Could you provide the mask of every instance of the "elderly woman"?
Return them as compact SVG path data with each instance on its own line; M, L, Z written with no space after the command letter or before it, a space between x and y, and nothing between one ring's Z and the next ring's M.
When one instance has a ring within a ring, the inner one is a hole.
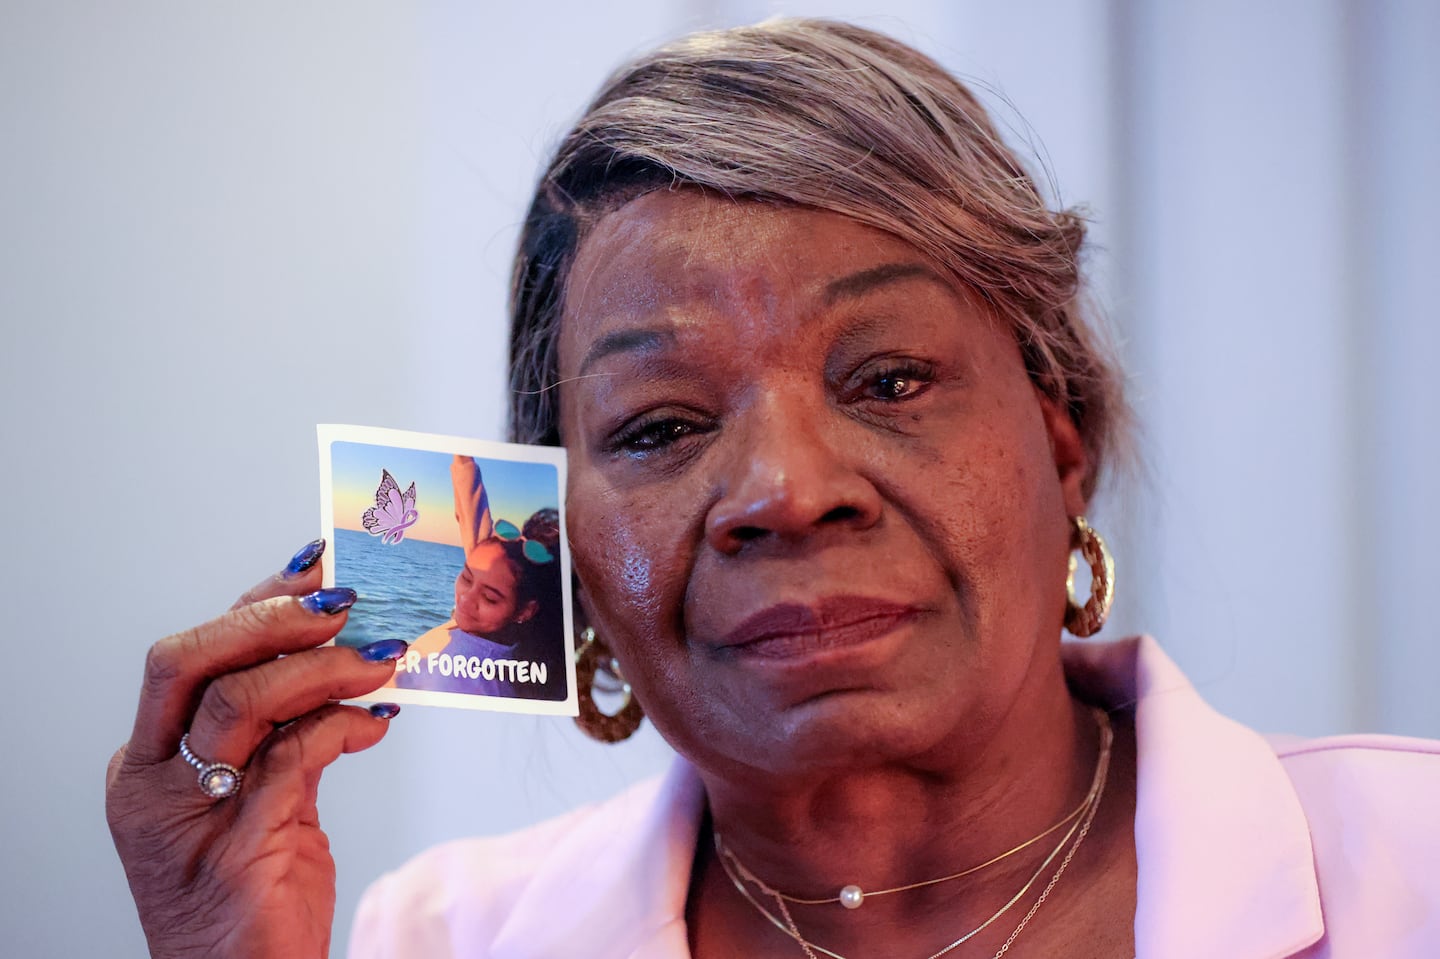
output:
M1061 646L1062 628L1086 637L1104 624L1112 583L1104 542L1084 519L1098 477L1125 433L1119 374L1078 305L1081 220L1048 208L971 93L929 60L897 42L849 25L788 21L692 38L638 60L613 78L558 149L527 217L514 278L512 433L520 441L565 445L570 457L569 528L587 628L581 686L613 655L636 700L616 717L588 708L581 719L602 739L625 735L644 712L682 757L664 781L511 836L436 848L371 887L355 926L357 956L634 957L1003 956L1131 957L1434 956L1440 949L1440 899L1432 805L1440 791L1436 744L1378 738L1271 742L1212 713L1150 640ZM380 740L391 712L335 703L383 684L403 643L318 648L340 628L354 593L320 586L311 549L216 620L153 647L133 735L112 764L107 795L112 826L154 955L320 956L327 950L333 911L333 869L314 803L326 764ZM1072 552L1093 570L1088 591L1066 597Z

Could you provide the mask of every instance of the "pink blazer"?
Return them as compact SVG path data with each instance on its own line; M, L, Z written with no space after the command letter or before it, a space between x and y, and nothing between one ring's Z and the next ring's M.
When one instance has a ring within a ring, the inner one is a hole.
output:
M1440 742L1384 736L1351 736L1314 740L1263 737L1211 710L1153 639L1066 645L1069 679L1096 701L1135 713L1139 760L1136 832L1139 878L1135 928L1138 959L1436 959L1440 956ZM582 956L598 959L689 959L683 908L705 795L692 769L679 760L665 777L641 784L610 800L504 837L459 840L433 848L371 886L361 903L352 932L350 957L530 959Z

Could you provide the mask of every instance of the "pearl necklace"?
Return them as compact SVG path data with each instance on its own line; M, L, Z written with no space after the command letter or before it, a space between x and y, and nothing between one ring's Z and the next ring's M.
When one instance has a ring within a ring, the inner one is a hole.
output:
M864 893L857 884L844 886L838 896L821 899L804 899L781 893L751 873L724 844L718 829L714 831L714 843L721 866L742 896L770 922L797 942L807 959L819 959L819 953L837 959L846 958L804 938L785 903L814 905L838 902L848 909L858 908L867 896L875 896L924 887L968 875L1020 852L1070 822L1070 827L1018 892L985 921L927 958L939 959L996 922L1022 899L1068 844L1069 848L1052 877L1015 928L996 953L994 959L1002 958L1049 896L1088 834L1099 807L1108 773L1113 733L1108 715L1096 708L1093 713L1101 734L1100 750L1090 789L1078 807L1050 828L1022 844L984 863L945 877ZM780 917L776 916L752 895L746 883L752 884L775 901Z

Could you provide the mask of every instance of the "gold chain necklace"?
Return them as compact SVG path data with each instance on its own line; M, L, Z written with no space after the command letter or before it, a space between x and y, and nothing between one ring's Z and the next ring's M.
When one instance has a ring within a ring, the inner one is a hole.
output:
M1060 854L1069 845L1057 869L1032 905L996 953L994 959L1001 959L1051 893L1088 834L1099 807L1108 773L1113 731L1107 715L1099 709L1093 711L1101 733L1100 750L1090 789L1076 810L1038 836L976 867L948 876L870 893L874 896L932 885L972 873L1021 851L1078 817L1017 893L982 923L927 958L938 959L952 951L1000 919L1023 898ZM849 906L844 895L817 900L806 900L786 895L771 887L749 871L723 843L720 833L714 830L716 852L722 867L741 895L766 919L797 942L807 959L819 959L819 954L838 959L845 957L808 940L802 935L786 904L822 904L840 902L848 908L856 908L861 902ZM780 916L776 916L751 894L747 882L775 900Z

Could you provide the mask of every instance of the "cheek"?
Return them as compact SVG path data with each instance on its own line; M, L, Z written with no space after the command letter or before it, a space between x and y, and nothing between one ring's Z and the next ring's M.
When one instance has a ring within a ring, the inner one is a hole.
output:
M898 526L913 529L917 542L897 555L896 562L934 564L943 572L974 626L976 617L987 618L983 608L1012 603L1020 580L1032 575L1036 520L1059 508L1058 482L1049 461L1048 444L1037 423L1034 430L1024 411L991 401L983 408L949 411L946 420L961 426L924 432L906 442L887 447L867 464Z
M514 594L509 594L503 602L493 604L491 608L495 611L495 615L501 618L503 622L508 622L512 620L516 614L517 610L517 602Z
M959 591L982 636L1029 629L1029 624L1016 622L1015 617L1044 606L1037 598L1048 593L1054 571L1054 530L1064 514L1063 497L1046 442L1027 439L1017 445L1015 438L1026 433L996 428L978 436L973 462L983 466L965 471L948 485L949 507L946 538L957 559L957 565L966 571L967 588Z
M635 517L600 509L589 516L574 509L573 556L592 614L604 619L618 617L627 625L649 622L659 618L664 586L659 570L659 558L648 548L646 539L635 528Z
M675 497L650 495L625 496L589 490L583 481L572 485L570 504L572 557L585 592L586 609L598 631L624 663L653 663L658 648L683 646L683 604L689 573L694 561L693 537L689 531L693 526Z
M480 596L477 590L472 587L457 587L456 594L457 606L470 610L477 610L481 608Z

